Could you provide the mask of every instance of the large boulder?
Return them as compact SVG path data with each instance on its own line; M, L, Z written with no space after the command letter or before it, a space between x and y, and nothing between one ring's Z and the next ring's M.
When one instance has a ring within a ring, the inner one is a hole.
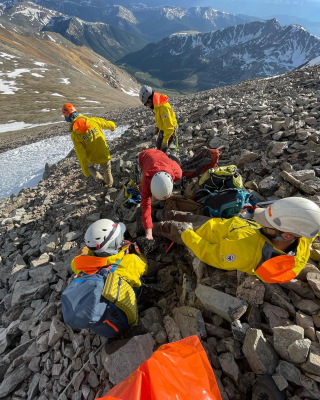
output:
M227 321L232 322L238 319L246 312L248 305L244 302L235 297L229 295L225 293L209 287L203 285L199 285L195 291L196 295L203 305L205 309L219 315Z

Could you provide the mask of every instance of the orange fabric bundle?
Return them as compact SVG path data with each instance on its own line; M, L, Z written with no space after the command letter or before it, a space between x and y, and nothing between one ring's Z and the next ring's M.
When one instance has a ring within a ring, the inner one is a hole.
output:
M116 386L105 396L96 400L188 400L222 400L214 374L204 349L197 336L192 336L176 342L163 345L156 352L125 380Z

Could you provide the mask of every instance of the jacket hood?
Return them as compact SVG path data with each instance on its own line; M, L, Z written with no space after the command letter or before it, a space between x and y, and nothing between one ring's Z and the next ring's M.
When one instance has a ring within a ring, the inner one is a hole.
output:
M154 93L153 98L153 102L154 106L161 106L163 104L168 103L169 99L168 96L160 93Z

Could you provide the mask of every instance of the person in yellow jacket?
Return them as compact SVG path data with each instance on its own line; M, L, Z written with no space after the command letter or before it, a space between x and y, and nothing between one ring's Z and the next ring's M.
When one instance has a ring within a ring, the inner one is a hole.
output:
M153 224L153 235L166 237L180 244L185 244L202 261L211 266L227 270L239 270L258 277L263 281L270 283L284 283L296 277L305 266L310 254L310 246L320 231L320 209L313 201L303 198L294 197L280 200L271 205L266 209L255 209L255 221L235 217L228 219L214 218L210 219L203 216L198 216L183 212L158 210L154 214L154 219L166 222L158 222Z
M166 152L170 144L172 143L175 145L175 149L177 149L178 143L177 130L178 126L175 114L169 102L168 96L163 94L154 92L150 86L145 85L141 87L139 97L141 101L145 106L149 107L154 110L155 120L156 125L155 132L158 136L156 144L157 149Z
M109 151L102 129L108 129L112 131L116 128L114 122L95 117L89 117L79 114L76 108L71 103L65 103L62 108L62 113L65 117L66 122L70 123L71 138L83 173L86 177L92 176L96 182L100 184L103 187L112 187L113 183L113 179L111 171L111 157ZM105 176L105 181L101 175L95 167L95 164L100 164Z
M147 273L148 268L146 260L136 247L132 244L126 244L123 240L123 235L126 229L125 225L121 223L116 223L107 219L102 219L93 223L86 232L85 237L86 246L79 250L78 255L72 260L71 265L73 272L77 275L83 272L87 274L94 274L103 267L113 264L118 264L116 271L118 275L124 278L131 286L137 288L141 286L141 276Z

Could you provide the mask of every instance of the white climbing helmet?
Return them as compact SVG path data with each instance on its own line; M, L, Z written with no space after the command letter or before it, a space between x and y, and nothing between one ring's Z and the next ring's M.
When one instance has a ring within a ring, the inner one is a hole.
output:
M107 219L102 219L93 223L87 230L85 234L85 242L87 246L91 251L92 249L97 256L102 253L117 254L122 241L123 241L123 236L126 230L125 224L121 223L115 223L111 220Z
M160 200L164 200L168 198L172 194L173 188L173 181L171 175L166 172L157 172L153 177L151 181L151 190L152 194L156 199Z
M271 205L266 209L259 208L255 210L254 216L256 221L261 225L272 229L276 229L282 232L286 232L298 235L309 239L314 237L320 232L320 208L312 201L304 198L296 197L289 198L285 198L277 201Z
M148 99L152 94L152 88L150 86L144 85L143 85L140 90L139 96L140 100L143 104L147 103Z

